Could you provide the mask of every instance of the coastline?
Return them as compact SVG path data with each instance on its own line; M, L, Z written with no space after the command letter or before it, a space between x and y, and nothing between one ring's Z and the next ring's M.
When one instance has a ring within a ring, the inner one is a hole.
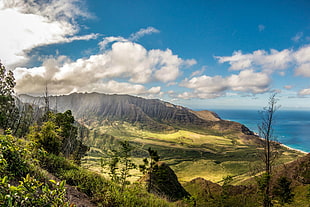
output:
M307 154L309 153L298 149L293 148L279 142L278 142L281 146L286 148L290 150L297 151L306 155Z
M307 154L309 153L302 150L291 147L284 144L278 141L273 141L271 142L277 143L281 146L289 150L296 151L306 155ZM257 133L253 132L258 138L264 141L266 140L262 138L257 134Z
M310 121L309 117L310 115L310 111L298 111L284 110L277 112L276 122L274 126L274 134L277 139L277 142L284 147L291 150L297 151L301 153L306 154L310 153L310 139L307 137L310 132ZM257 130L257 123L262 122L257 114L258 112L254 110L240 110L218 109L214 111L223 119L233 121L240 123L244 125L248 128L256 135L258 135ZM288 146L289 143L295 146ZM297 150L295 147L301 148Z

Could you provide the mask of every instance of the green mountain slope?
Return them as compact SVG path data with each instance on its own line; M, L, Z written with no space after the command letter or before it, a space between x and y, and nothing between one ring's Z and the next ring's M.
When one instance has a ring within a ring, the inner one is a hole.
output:
M88 126L91 135L86 144L92 147L88 157L84 158L84 165L97 171L100 161L100 157L116 144L118 140L126 139L137 147L134 154L137 160L147 155L146 150L150 147L157 150L162 160L169 164L181 181L187 181L197 177L201 177L213 181L219 181L224 177L228 175L235 176L237 180L243 180L249 176L248 172L259 163L257 156L258 146L263 141L255 135L246 127L239 123L223 120L214 113L209 111L203 111L197 112L181 106L174 105L170 103L155 99L147 99L126 95L108 95L95 93L85 94L79 94L75 93L66 96L50 97L49 102L51 108L56 109L61 112L70 109L75 117L82 123ZM285 162L293 160L303 154L298 152L290 150L278 145L279 149L282 153L278 162ZM25 95L21 95L20 99L24 102L32 103L38 105L44 105L44 99Z

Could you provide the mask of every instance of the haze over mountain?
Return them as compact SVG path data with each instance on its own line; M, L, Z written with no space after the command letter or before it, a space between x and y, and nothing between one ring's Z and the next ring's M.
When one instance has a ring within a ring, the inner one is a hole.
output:
M50 108L61 112L68 110L72 110L73 115L78 119L92 119L116 121L116 120L125 121L134 124L140 124L148 129L159 130L173 130L173 127L181 128L198 127L218 130L222 131L233 130L241 130L246 135L254 135L246 127L238 123L229 121L223 120L214 112L205 110L203 111L194 111L185 107L176 105L156 99L148 99L127 95L111 95L96 93L73 93L73 94L61 96L53 96L49 97L49 104ZM34 97L27 95L20 95L19 97L23 102L30 103L43 107L46 104L44 98L40 97Z

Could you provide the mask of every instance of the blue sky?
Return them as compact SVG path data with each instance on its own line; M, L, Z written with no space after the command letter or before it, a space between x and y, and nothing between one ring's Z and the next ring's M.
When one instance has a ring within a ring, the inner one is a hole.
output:
M285 109L310 109L310 2L306 0L241 1L215 0L139 0L135 1L123 0L52 0L48 1L38 0L0 0L0 27L6 30L0 34L0 59L9 69L14 70L17 84L15 92L42 95L47 83L51 94L67 94L75 92L98 92L112 94L128 94L150 98L157 98L194 109L237 108L252 108L259 109L266 105L270 92L278 92L279 104Z

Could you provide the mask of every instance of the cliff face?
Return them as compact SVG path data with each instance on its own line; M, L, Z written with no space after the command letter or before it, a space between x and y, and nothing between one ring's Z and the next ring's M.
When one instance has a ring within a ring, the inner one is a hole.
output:
M110 95L95 93L75 93L70 95L60 96L53 96L49 98L49 104L51 108L61 112L71 109L73 114L78 119L96 119L100 121L105 120L118 121L116 120L126 121L133 124L140 124L149 129L154 130L171 130L174 128L193 128L210 129L223 132L234 131L246 132L245 134L251 134L251 132L244 126L238 123L222 120L216 113L209 111L203 111L197 112L181 106L173 105L173 104L156 99L147 99L126 95ZM34 97L26 95L20 95L19 97L21 101L38 105L44 106L44 98Z

